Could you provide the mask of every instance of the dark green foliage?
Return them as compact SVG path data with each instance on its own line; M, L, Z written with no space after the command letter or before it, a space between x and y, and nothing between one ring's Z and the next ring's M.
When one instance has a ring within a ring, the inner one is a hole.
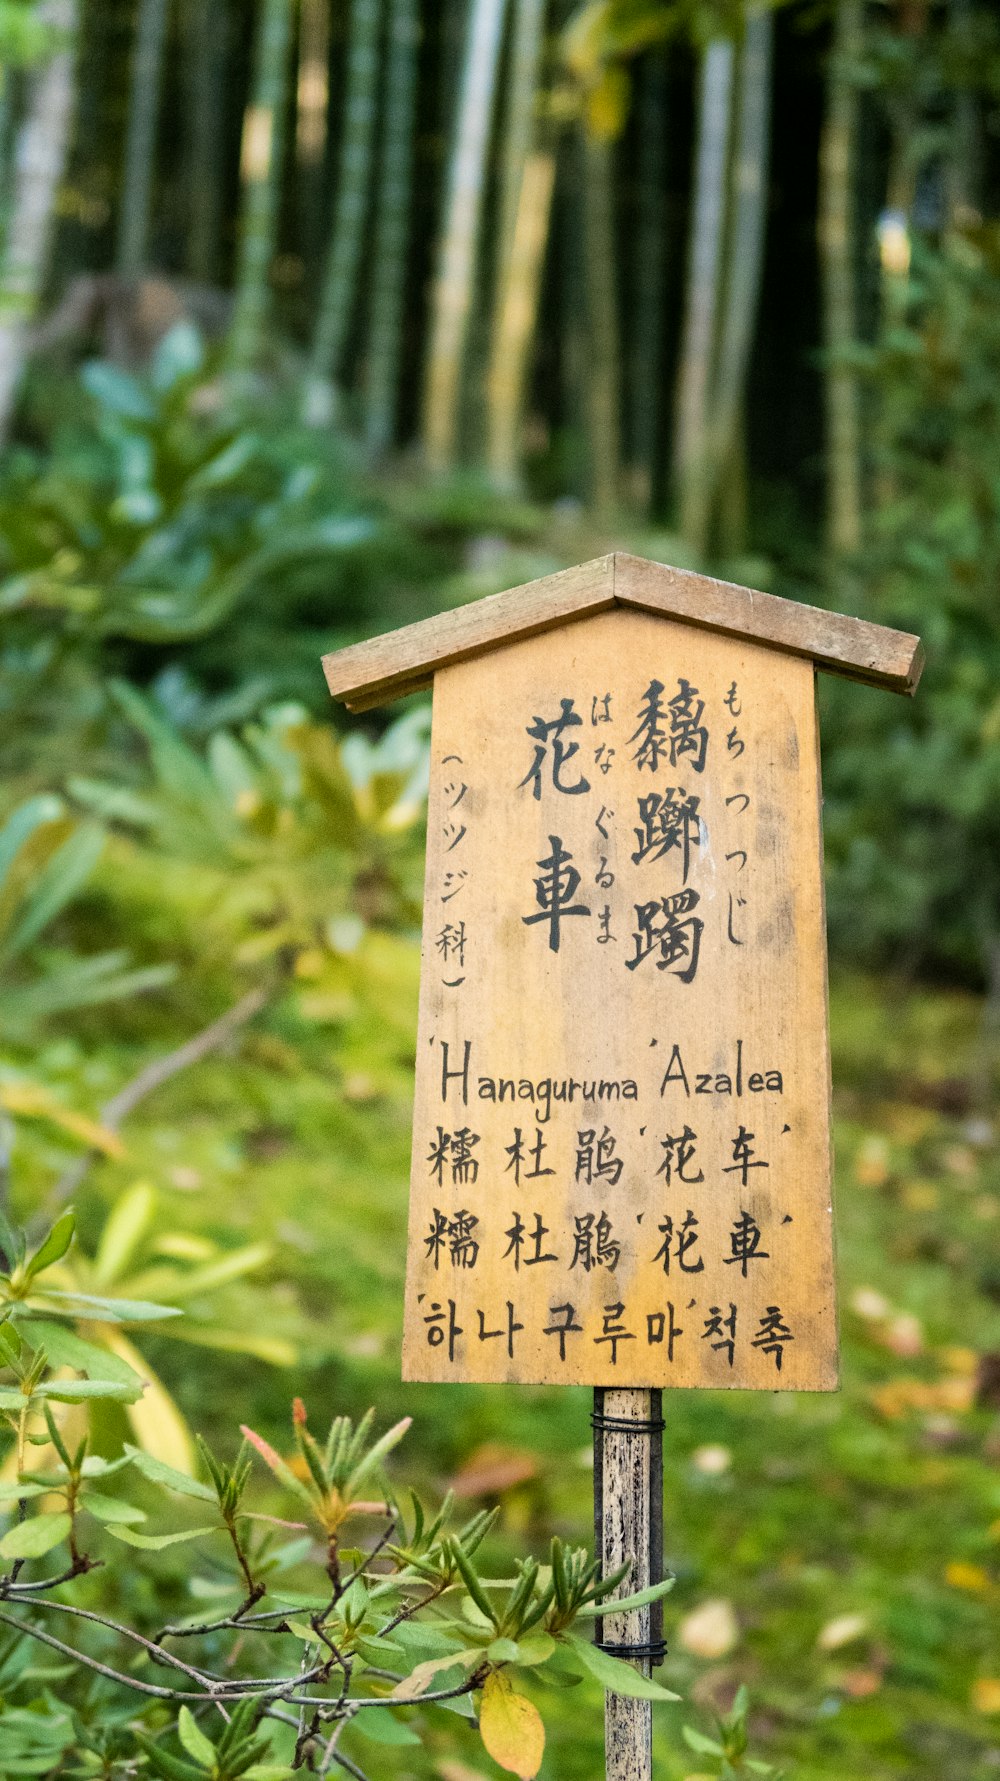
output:
M996 987L1000 965L1000 628L997 603L1000 563L1000 236L987 228L933 245L918 243L904 305L865 365L874 397L885 413L884 441L875 470L886 492L872 519L862 570L865 612L923 635L930 664L912 707L831 695L826 771L831 921L835 942L856 957L874 959L887 945L907 969L935 966Z

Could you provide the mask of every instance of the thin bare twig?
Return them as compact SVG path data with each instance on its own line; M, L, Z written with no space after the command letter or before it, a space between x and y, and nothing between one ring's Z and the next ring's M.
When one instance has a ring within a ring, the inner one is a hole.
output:
M252 987L228 1010L173 1051L151 1062L102 1107L99 1114L100 1124L114 1133L139 1103L174 1076L219 1049L237 1032L258 1014L274 992L274 982ZM49 1198L47 1216L57 1211L76 1191L100 1153L91 1148L70 1165L56 1184Z

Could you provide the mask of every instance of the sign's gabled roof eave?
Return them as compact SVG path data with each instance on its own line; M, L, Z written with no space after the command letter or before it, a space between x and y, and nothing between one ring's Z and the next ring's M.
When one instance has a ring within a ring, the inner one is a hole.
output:
M915 691L924 662L920 638L858 618L817 608L618 551L445 612L324 656L323 665L330 693L357 713L429 686L437 670L507 646L519 640L617 607L639 609L812 660L818 668L908 695Z

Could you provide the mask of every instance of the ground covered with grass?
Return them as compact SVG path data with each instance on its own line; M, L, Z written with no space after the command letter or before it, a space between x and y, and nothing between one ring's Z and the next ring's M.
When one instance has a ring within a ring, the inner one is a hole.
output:
M709 1767L681 1741L683 1722L707 1729L742 1681L752 1690L753 1751L802 1781L886 1781L898 1775L986 1780L1000 1771L1000 1157L992 1125L975 1110L979 1009L973 998L838 980L832 990L843 1387L835 1396L666 1393L666 1557L678 1581L665 1613L670 1650L662 1679L685 1697L683 1706L657 1708L657 1774L675 1781ZM264 1242L256 1271L227 1280L224 1266L187 1305L192 1322L260 1336L262 1354L148 1338L145 1351L194 1428L234 1447L240 1420L287 1444L289 1399L300 1392L320 1422L376 1404L381 1421L411 1413L410 1475L432 1494L453 1486L473 1507L498 1501L497 1565L514 1544L541 1551L552 1532L586 1540L592 1512L586 1392L401 1385L399 1361L417 957L414 942L370 932L339 984L310 982L309 969L228 1048L166 1082L138 1108L124 1130L126 1154L94 1165L77 1194L84 1244L138 1180L155 1190L155 1241L177 1254L208 1239L223 1253ZM70 1102L96 1110L143 1059L160 1055L186 1036L152 1017L137 1051L134 1008L118 1040L113 1017L97 1046L84 1035L49 1040L40 1060L46 1079ZM601 1712L596 1689L538 1692L551 1735L542 1775L584 1781L601 1770ZM475 1781L491 1768L471 1727L431 1707L426 1748L369 1751L379 1774ZM19 1127L14 1196L26 1213L41 1204L72 1150L51 1122L30 1120ZM291 1366L265 1359L268 1342L295 1347Z

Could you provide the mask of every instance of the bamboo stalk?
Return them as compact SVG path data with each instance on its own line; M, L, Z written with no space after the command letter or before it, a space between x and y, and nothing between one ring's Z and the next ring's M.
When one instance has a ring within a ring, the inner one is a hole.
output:
M539 74L546 6L546 0L513 0L512 40L506 79L506 114L501 158L498 242L497 258L502 280L512 252L519 211L522 178L534 142Z
M858 121L858 95L850 74L850 64L859 54L862 23L862 0L839 0L834 14L834 33L828 72L826 112L821 141L818 233L821 265L825 362L827 545L835 560L857 552L861 538L860 417L857 378L849 359L857 337L854 257L853 149Z
M306 274L307 288L313 291L317 282L316 269L321 261L326 225L325 165L329 122L330 25L330 0L300 0L296 94L296 141L298 241Z
M584 133L583 228L588 360L584 373L584 405L588 447L591 501L596 517L609 522L617 511L620 492L621 445L620 435L621 363L617 293L615 275L617 261L614 238L613 145L588 133Z
M276 245L284 144L284 108L291 27L291 0L263 0L255 47L251 98L244 115L241 150L242 196L234 310L227 351L229 370L241 373L251 370L260 353L269 304L269 272Z
M224 89L227 28L226 0L213 0L209 6L202 0L186 0L183 13L186 86L189 119L186 137L189 222L187 241L187 263L192 276L208 285L217 278L222 217L224 135L220 92Z
M368 447L376 455L390 448L395 432L402 339L412 191L413 135L416 102L419 0L390 0L389 31L379 182L377 194L367 351L363 379L364 432Z
M167 0L141 0L132 62L115 266L122 277L135 278L145 266L148 249L151 200L167 18Z
M770 138L770 98L773 45L773 16L769 8L756 5L748 19L739 61L737 127L731 178L731 201L726 255L727 281L715 375L711 443L709 449L709 501L718 497L720 486L741 446L740 416L744 405L749 361L758 314L767 212Z
M75 54L78 25L78 0L41 0L38 17L55 33L55 47L29 84L26 112L16 143L13 193L0 272L0 444L7 438L25 361L27 329L36 309L43 283L52 234L56 196L67 158L73 112Z
M725 217L726 177L731 120L734 50L730 38L713 38L704 51L700 72L696 161L685 309L678 380L674 449L674 475L681 535L699 550L704 547L709 515L709 414L716 340Z
M665 222L667 74L666 58L661 51L648 55L638 76L638 129L637 212L633 246L634 311L628 356L629 460L629 490L640 510L648 513L654 503L662 408L666 269L666 226Z
M524 166L511 249L499 295L492 351L487 380L487 463L494 486L514 492L520 484L520 439L537 319L539 294L548 239L556 160L550 151L530 156Z
M472 0L462 73L454 141L450 160L436 276L433 290L424 400L423 438L428 467L439 474L453 468L458 444L462 379L473 302L488 144L506 0Z
M346 341L354 311L369 200L378 93L378 43L381 9L380 0L355 0L351 9L344 120L338 184L319 304L306 379L303 408L307 420L324 419L336 406L335 388L339 380Z

